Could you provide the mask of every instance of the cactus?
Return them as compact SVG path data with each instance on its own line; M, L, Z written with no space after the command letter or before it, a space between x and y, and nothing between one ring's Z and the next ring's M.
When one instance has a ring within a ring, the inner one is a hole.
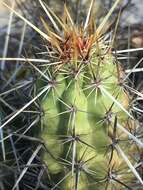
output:
M41 19L46 32L44 33L14 10L11 10L40 34L44 38L47 40L47 46L49 50L48 55L48 63L43 66L30 63L31 65L39 75L35 83L37 95L27 106L31 105L37 99L40 105L42 111L41 118L41 128L38 137L42 140L47 151L43 150L41 154L41 158L47 167L48 179L52 189L94 190L103 189L111 190L112 189L131 189L131 184L138 180L142 187L143 182L135 166L137 162L135 158L138 158L143 144L140 139L136 138L133 133L138 127L137 123L130 109L130 102L132 98L125 87L125 74L121 65L117 60L112 51L112 44L106 42L104 36L107 20L119 2L119 0L115 1L114 5L98 27L95 29L92 13L93 1L91 2L84 26L76 26L66 6L64 8L64 16L62 20L55 15L52 10L45 5L41 0L38 0L49 17L54 27L54 31L50 29L46 21L42 17ZM15 117L26 108L26 105L12 117ZM4 127L9 121L1 126Z

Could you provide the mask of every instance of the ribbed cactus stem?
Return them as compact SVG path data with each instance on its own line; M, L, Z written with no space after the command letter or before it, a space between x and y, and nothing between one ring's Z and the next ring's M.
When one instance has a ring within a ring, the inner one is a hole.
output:
M100 48L100 53L97 54L96 45L92 46L90 56L89 54L90 60L82 60L79 58L76 60L70 59L60 66L52 66L48 68L51 73L53 86L48 94L42 99L42 107L44 114L42 119L44 126L40 135L42 139L43 139L50 154L43 153L43 158L47 165L49 173L51 174L56 184L60 179L64 179L58 186L64 189L77 189L81 190L88 189L105 189L105 180L110 181L108 189L112 189L115 185L117 189L123 188L123 184L130 183L134 176L131 171L127 171L128 166L122 157L116 146L121 143L124 151L128 155L130 151L133 151L134 145L127 147L126 143L121 142L128 139L128 135L117 129L117 123L119 123L128 129L133 127L131 122L132 117L129 111L129 97L127 92L123 88L119 80L123 74L123 72L115 63L115 59L111 53L107 52L106 48L101 41L97 47ZM121 175L117 173L121 166L125 173ZM117 182L119 177L119 179L122 183ZM130 159L132 163L134 159ZM113 180L113 175L116 180ZM63 178L68 175L66 179Z

